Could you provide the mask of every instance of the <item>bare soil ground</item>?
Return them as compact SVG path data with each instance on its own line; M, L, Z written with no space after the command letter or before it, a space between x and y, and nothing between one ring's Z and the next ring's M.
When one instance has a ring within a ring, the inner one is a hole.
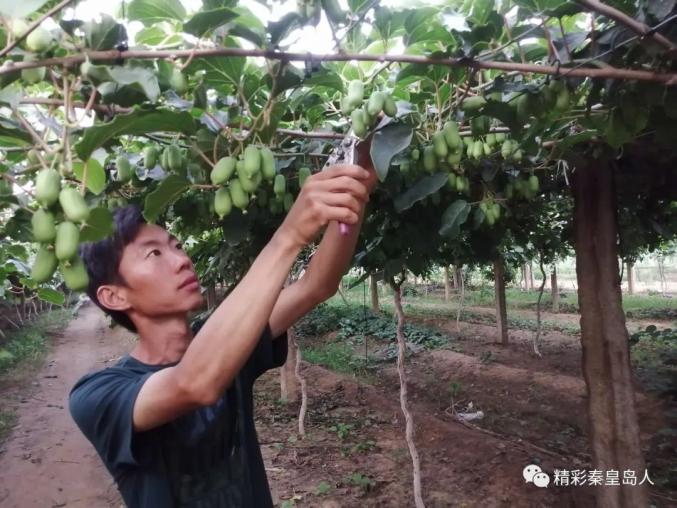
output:
M492 328L464 324L456 347L425 353L412 358L408 371L411 377L410 397L416 421L416 439L421 456L425 502L428 507L592 507L592 489L551 486L540 489L522 479L523 466L534 463L546 471L587 467L583 403L584 392L574 357L578 355L571 337L546 338L543 350L547 360L527 360L530 339L514 335L514 347L507 348L492 344ZM411 464L403 434L404 424L399 405L398 385L393 364L387 364L367 379L360 380L334 373L318 366L304 365L310 395L306 437L300 440L296 433L298 403L280 403L278 372L267 373L257 384L257 425L274 499L279 506L338 507L412 507ZM115 487L89 443L80 434L67 412L67 395L74 382L85 372L105 367L131 348L133 338L119 329L109 330L98 309L88 306L57 338L43 368L24 386L1 386L3 399L16 405L19 421L8 440L0 446L0 506L8 508L67 507L118 508L121 503ZM487 416L473 429L456 421L452 413L471 400ZM650 415L653 401L643 396L639 409ZM643 425L648 437L657 422L648 415ZM480 354L488 348L492 351L491 362ZM453 381L460 385L452 391L448 388ZM656 506L671 506L655 499Z

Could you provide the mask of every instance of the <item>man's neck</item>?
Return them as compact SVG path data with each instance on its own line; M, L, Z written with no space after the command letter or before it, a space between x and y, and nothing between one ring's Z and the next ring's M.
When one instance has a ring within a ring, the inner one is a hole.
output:
M135 320L140 341L131 353L132 357L146 364L157 365L178 362L183 356L192 339L193 335L185 315L179 316L166 316L162 318Z

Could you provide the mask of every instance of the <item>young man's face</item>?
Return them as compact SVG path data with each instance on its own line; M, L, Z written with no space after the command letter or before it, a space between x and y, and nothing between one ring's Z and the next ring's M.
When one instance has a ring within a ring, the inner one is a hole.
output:
M150 317L157 317L184 314L201 306L203 301L200 291L200 286L192 262L176 239L160 226L143 224L134 240L124 248L119 268L119 273L125 282L125 297L131 308L131 312Z

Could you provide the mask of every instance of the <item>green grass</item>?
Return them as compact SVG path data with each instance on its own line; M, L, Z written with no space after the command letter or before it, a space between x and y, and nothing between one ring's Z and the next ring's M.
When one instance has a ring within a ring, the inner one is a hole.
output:
M3 384L12 382L25 383L30 379L32 375L42 364L49 347L49 334L63 329L71 317L70 311L58 309L42 315L27 323L20 329L6 332L6 337L0 340L0 388ZM12 408L4 406L2 399L0 399L0 444L7 437L16 423L16 414Z
M628 318L643 319L677 320L677 298L671 298L658 295L633 295L623 294L623 307ZM507 309L520 309L535 310L538 298L538 291L525 291L515 288L506 288ZM488 285L480 288L468 289L465 293L464 307L494 307L494 288ZM422 304L444 304L443 292L425 294L424 288L405 287L405 293L410 292L409 296L405 295L406 301ZM560 298L560 312L578 314L578 294L573 291L566 291ZM344 293L348 301L359 305L365 300L368 306L370 301L369 291L365 296L363 286L358 286ZM392 302L392 293L388 288L380 287L380 300L388 307ZM542 297L542 309L548 311L551 307L551 294L547 288ZM454 294L453 306L458 299L458 295Z
M47 350L47 335L64 327L70 317L70 312L65 310L53 310L52 312L43 314L31 322L27 323L20 329L10 331L0 343L0 351L4 354L0 354L0 379L11 375L13 371L20 367L23 368L30 364L36 364L41 362Z

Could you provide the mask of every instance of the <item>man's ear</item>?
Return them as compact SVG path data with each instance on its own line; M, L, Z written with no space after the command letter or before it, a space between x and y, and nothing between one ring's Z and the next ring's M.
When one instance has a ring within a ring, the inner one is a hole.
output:
M130 309L131 305L127 299L126 292L123 287L116 285L102 285L97 290L97 297L100 303L109 310L120 311L126 311Z

